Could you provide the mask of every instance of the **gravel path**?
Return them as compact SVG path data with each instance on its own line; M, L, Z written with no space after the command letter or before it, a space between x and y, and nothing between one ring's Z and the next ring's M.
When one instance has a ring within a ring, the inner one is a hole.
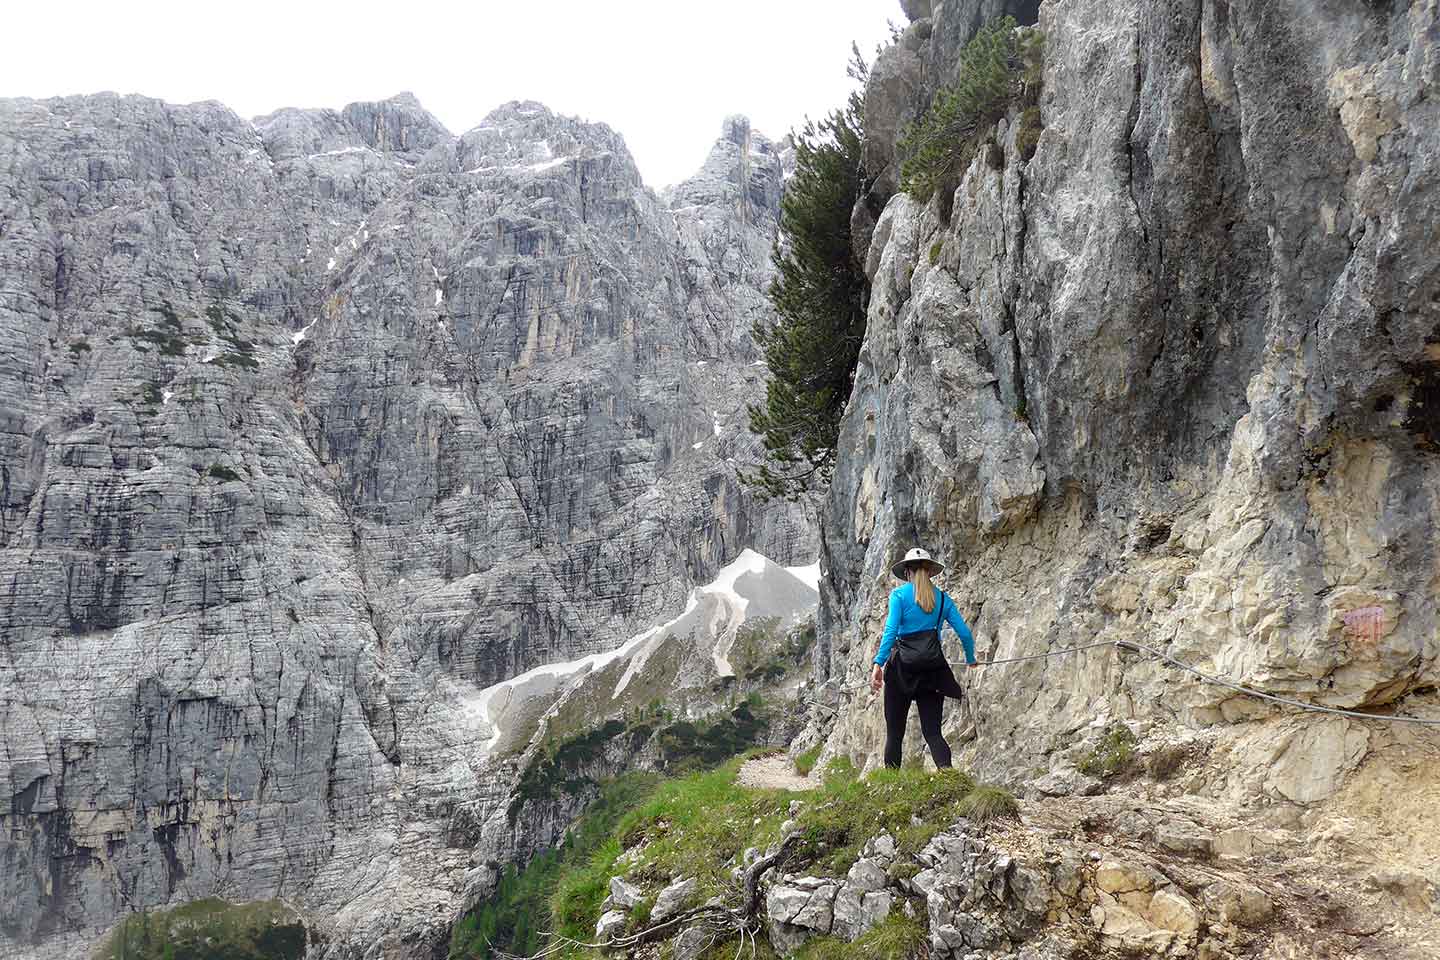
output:
M740 767L737 777L737 783L746 787L766 789L780 789L792 791L806 791L818 788L820 784L816 781L806 777L801 777L794 769L793 760L782 754L748 760Z

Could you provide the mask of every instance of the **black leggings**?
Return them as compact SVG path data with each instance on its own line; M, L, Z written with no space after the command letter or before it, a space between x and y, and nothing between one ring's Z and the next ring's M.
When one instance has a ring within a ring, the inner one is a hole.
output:
M883 710L886 727L884 762L886 767L899 768L901 764L902 745L911 701L916 704L922 732L938 769L952 767L952 752L941 732L943 702L947 694L958 698L960 691L952 673L946 668L944 677L913 678L897 676L895 657L884 667Z

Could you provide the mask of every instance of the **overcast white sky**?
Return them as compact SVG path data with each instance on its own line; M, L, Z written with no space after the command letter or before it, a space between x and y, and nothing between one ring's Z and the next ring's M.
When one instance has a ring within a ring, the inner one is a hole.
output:
M408 89L455 134L475 126L493 107L513 99L537 99L559 112L608 123L624 136L648 184L657 189L697 171L728 113L746 113L755 129L774 138L840 104L852 85L845 72L853 39L870 62L877 44L888 39L887 20L906 23L897 0L552 0L541 2L394 0L385 3L248 0L244 2L81 2L19 0L5 3L4 30L9 39L0 66L0 96L42 97L107 90L143 94L179 103L216 98L248 117L286 106L338 108L351 101L381 99Z

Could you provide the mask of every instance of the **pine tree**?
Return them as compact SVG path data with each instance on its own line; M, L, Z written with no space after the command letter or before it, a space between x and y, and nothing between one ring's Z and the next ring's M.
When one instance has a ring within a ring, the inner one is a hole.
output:
M868 283L852 252L849 218L866 185L861 164L861 100L853 93L845 106L818 123L809 122L796 137L796 164L781 205L780 235L775 248L777 275L768 292L778 317L772 322L757 322L752 331L771 374L764 404L748 407L751 430L762 438L768 462L743 478L769 498L795 499L830 480L840 420L847 402L865 328Z
M996 122L1018 98L1038 91L1044 42L1037 31L1017 32L1014 18L1007 16L987 22L961 50L957 84L937 93L928 111L909 128L897 147L903 159L901 171L902 189L922 202L947 183L952 190L959 175L971 158L983 131Z

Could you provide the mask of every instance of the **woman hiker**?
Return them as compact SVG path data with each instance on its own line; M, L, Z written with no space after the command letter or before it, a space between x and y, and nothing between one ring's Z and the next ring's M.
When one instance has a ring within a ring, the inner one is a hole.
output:
M891 591L882 641L874 658L871 682L872 692L884 688L883 711L886 725L885 766L899 768L902 743L911 701L917 706L922 731L938 769L951 767L951 749L941 733L941 719L944 697L962 698L962 691L940 645L942 618L960 637L969 669L977 669L973 637L953 601L933 585L932 579L945 569L922 548L914 548L892 567L892 574L905 583Z

